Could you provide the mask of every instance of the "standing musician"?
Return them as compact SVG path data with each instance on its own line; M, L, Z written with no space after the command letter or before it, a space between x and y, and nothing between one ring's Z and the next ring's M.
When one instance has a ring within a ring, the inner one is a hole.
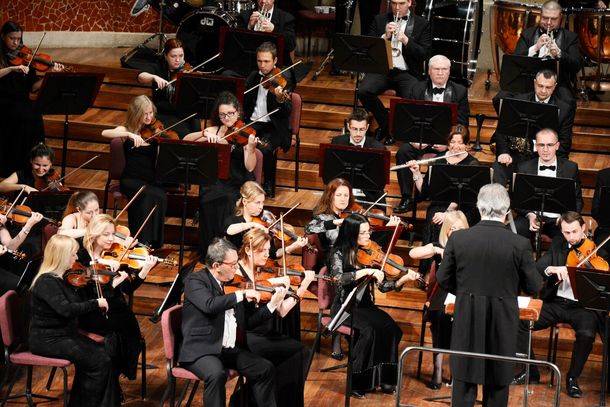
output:
M292 139L291 140L290 117L292 106L290 97L286 92L293 87L293 83L285 77L277 77L270 81L271 85L269 90L262 85L244 96L244 117L250 121L255 121L277 108L281 109L272 115L257 122L252 125L258 137L266 145L258 147L263 154L263 168L264 178L263 187L268 197L273 198L275 193L275 182L277 162L276 150L281 147L285 152L291 147ZM257 49L257 59L258 71L253 71L246 80L245 85L248 89L255 86L280 70L276 68L277 58L277 49L274 44L267 42L260 45ZM287 83L283 86L276 83L284 79Z
M149 142L144 139L142 134L151 133L149 137L156 133L148 127L155 121L156 109L152 101L145 94L133 98L127 109L125 123L113 129L102 130L102 136L112 139L117 137L124 139L125 166L120 181L120 191L130 199L145 185L144 190L128 209L128 222L131 230L137 230L155 206L158 207L142 231L139 240L153 248L160 248L164 241L164 228L167 199L165 190L159 185L155 183L155 169L158 150L157 137Z
M208 246L214 238L224 236L225 232L224 221L233 214L235 203L239 198L239 192L242 185L247 181L254 180L253 172L257 163L257 158L255 152L258 140L254 134L244 134L239 136L248 142L243 145L232 137L228 139L223 137L232 133L241 125L242 110L238 100L231 92L221 92L216 99L211 118L212 126L207 128L202 131L188 134L183 140L226 144L231 142L230 175L228 180L219 180L213 185L200 186L200 207L199 211L200 243L200 253L203 257Z
M23 28L13 21L6 21L0 29L0 134L4 135L0 155L0 177L5 177L14 172L23 168L27 154L36 144L44 140L44 129L42 115L30 98L30 94L37 92L40 88L42 80L37 77L35 69L29 67L27 62L23 61L21 51L26 49L23 44ZM55 72L65 69L61 64L54 64L51 69Z
M238 267L238 255L235 247L225 239L214 239L207 250L204 269L194 271L187 275L184 284L184 304L182 310L182 330L183 338L178 361L184 368L192 372L204 382L204 403L206 407L224 407L226 403L226 369L235 369L246 378L257 406L276 407L273 363L248 350L246 330L252 329L273 317L271 310L275 310L284 299L287 290L281 288L275 292L267 306L262 306L252 313L245 313L250 305L245 303L260 300L260 293L253 289L238 290L229 294L224 294L224 285L233 279Z
M65 210L63 219L59 228L58 233L63 235L70 236L74 238L80 238L85 235L85 231L92 218L99 214L100 210L99 203L97 196L93 191L78 191L72 195Z
M456 296L453 330L460 335L452 335L451 350L491 354L514 357L517 349L517 338L515 334L519 325L519 313L517 299L520 287L532 294L538 291L542 282L534 264L530 242L506 229L503 223L510 208L510 201L506 188L498 184L487 184L479 191L477 204L482 220L471 228L453 233L445 248L442 262L436 276L440 287ZM475 406L478 384L483 384L483 406L507 406L509 393L509 385L513 377L514 364L451 356L451 369L453 377L452 406Z
M40 356L67 359L75 364L75 375L68 405L72 407L96 406L109 407L119 406L121 402L120 390L111 359L104 346L96 343L77 331L77 318L98 310L108 311L109 305L105 298L88 299L84 301L78 298L63 280L64 273L71 268L77 257L78 243L70 236L55 235L49 241L45 249L42 265L32 285L31 316L29 336L29 349Z
M13 238L6 226L7 220L6 215L0 214L0 291L3 295L6 291L16 289L21 274L23 270L15 270L15 263L10 261L10 257L16 257L10 255L9 250L14 252L17 251L27 238L30 231L35 225L43 219L43 216L39 213L34 212L18 233Z
M561 234L554 239L549 250L537 261L536 266L545 283L539 297L544 301L539 318L534 324L533 329L535 331L547 328L559 323L569 323L575 332L575 338L570 366L566 379L566 391L569 396L575 398L582 398L582 392L577 382L593 346L598 326L598 317L596 312L584 308L575 298L570 282L566 265L569 252L579 248L586 239L586 226L584 220L578 212L566 212L560 216ZM528 345L528 324L522 322L519 329L519 352L526 354ZM539 382L540 376L537 366L530 366L530 382ZM515 377L514 382L520 384L525 383L526 374L525 369ZM536 359L532 349L531 359ZM598 253L602 254L605 249L601 248Z
M153 90L152 97L153 102L157 109L157 118L167 126L172 125L182 119L187 115L177 109L175 105L175 83L168 83L177 78L178 73L182 71L191 69L190 65L185 62L183 44L178 38L171 38L166 41L162 53L163 57L154 64L148 66L148 70L139 73L137 78L140 83L151 85ZM201 123L194 117L172 128L182 137L188 133L201 130Z
M428 290L427 309L427 318L430 323L430 327L432 334L432 342L434 348L450 349L452 329L452 318L444 312L444 304L447 296L447 292L437 284L435 275L428 274L428 283L433 287ZM452 233L458 230L467 229L469 226L468 221L462 211L456 211L448 211L445 216L442 224L439 236L438 241L414 248L410 250L409 254L410 258L422 260L432 259L435 265L437 271L441 263L447 242ZM443 354L435 353L433 356L433 371L432 378L427 387L437 391L442 386L443 361Z
M610 225L608 222L608 214L603 215L600 211L601 199L601 187L610 187L610 167L597 172L597 178L596 185L593 197L591 214L597 223L597 228L595 229L594 240L596 244L600 244L606 237L610 235ZM610 256L606 255L606 260L610 260Z
M559 109L559 145L557 153L560 157L568 158L570 152L572 140L572 131L576 109L558 98L556 91L557 76L553 71L543 70L537 73L534 80L534 91L522 94L513 94L509 92L501 91L493 98L493 104L498 116L500 112L500 101L504 98L513 98L526 101L556 105ZM525 140L506 134L495 132L492 138L496 143L496 149L497 161L493 163L494 173L494 181L505 185L511 181L511 174L519 163L535 157L536 149L533 141Z
M375 17L368 35L383 38L392 43L392 53L393 67L387 76L379 74L366 74L360 85L358 92L358 97L364 107L373 114L379 126L376 137L380 140L388 136L388 113L378 95L389 89L395 89L400 97L406 98L411 92L411 88L415 85L417 78L421 77L424 63L432 46L432 39L429 25L426 19L409 12L412 0L391 0L391 10L386 14L380 14ZM387 140L389 144L392 140Z
M272 312L274 316L260 325L247 331L247 339L249 350L273 363L275 370L275 393L277 406L296 407L304 407L304 387L307 373L305 363L309 351L300 341L300 332L289 332L291 327L295 325L300 329L300 321L299 302L292 296L283 299ZM272 237L260 229L254 229L245 234L242 245L239 250L239 269L238 274L251 284L259 279L260 268L265 266L269 258ZM304 277L295 293L301 299L314 279L314 272L310 270L305 270ZM246 310L246 316L251 316L255 309L249 306Z
M536 136L536 147L539 157L523 162L519 164L516 172L521 173L543 176L573 179L575 183L576 207L577 212L582 211L583 203L581 185L579 175L578 164L565 158L557 157L557 152L559 148L557 133L550 129L543 129L538 132ZM531 232L536 232L540 227L540 220L534 212L518 211L519 216L515 220L515 225L518 233L522 236L530 238ZM559 221L560 214L544 212L542 215L542 232L552 238L560 234Z

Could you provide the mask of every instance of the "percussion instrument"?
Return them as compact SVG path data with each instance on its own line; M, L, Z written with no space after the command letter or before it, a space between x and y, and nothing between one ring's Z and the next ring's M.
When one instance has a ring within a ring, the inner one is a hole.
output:
M449 1L433 0L427 0L426 8L424 14L430 23L432 35L432 55L441 54L447 56L451 61L451 78L460 83L467 85L471 84L477 69L477 60L479 53L482 25L483 9L480 2L475 0L453 0Z
M197 3L201 3L201 1L169 0L165 0L165 5L163 9L163 18L175 26L178 26L187 14L188 14L194 10L198 7ZM158 11L160 10L160 0L150 0L150 5Z
M609 78L603 75L601 64L605 64L610 63L610 11L602 9L583 9L573 15L575 31L579 38L581 52L587 57L597 64L594 73L586 78L586 85L596 91L610 89Z
M226 26L233 28L237 27L237 21L230 13L217 7L203 7L188 14L182 21L178 27L176 37L182 41L184 45L185 59L189 61L191 64L196 65L210 58L219 52L219 44L220 28Z

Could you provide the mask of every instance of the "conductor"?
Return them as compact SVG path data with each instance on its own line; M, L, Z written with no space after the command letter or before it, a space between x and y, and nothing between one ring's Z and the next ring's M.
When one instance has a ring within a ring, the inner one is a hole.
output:
M519 326L519 313L517 299L520 288L531 295L541 288L542 280L536 269L529 240L511 232L503 225L510 206L510 200L506 189L499 184L489 184L482 187L478 195L477 206L482 220L472 228L452 233L445 249L443 261L437 274L438 283L445 290L456 295L453 330L462 334L452 336L451 350L514 356L517 350L517 337L515 333ZM477 384L483 384L483 406L495 407L508 405L509 385L513 377L514 364L461 357L451 357L451 370L453 375L452 406L474 406L477 395Z

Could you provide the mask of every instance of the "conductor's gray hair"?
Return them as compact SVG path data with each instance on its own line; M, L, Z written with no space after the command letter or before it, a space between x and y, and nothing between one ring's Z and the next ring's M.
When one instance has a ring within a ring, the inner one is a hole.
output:
M225 259L226 254L231 250L236 250L236 248L231 242L224 238L215 238L212 242L208 247L207 253L205 259L205 265L211 268L214 263L222 263Z
M500 184L494 183L492 184L488 184L482 187L478 193L477 206L482 219L500 219L506 214L510 208L510 199L506 188Z

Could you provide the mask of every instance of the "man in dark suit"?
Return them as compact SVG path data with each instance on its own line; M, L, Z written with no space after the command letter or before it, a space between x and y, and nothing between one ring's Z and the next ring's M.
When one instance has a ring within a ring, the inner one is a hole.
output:
M599 171L597 175L596 187L594 193L592 204L592 210L591 212L592 216L596 221L598 225L595 231L594 240L597 245L601 244L610 234L610 224L608 221L608 214L603 214L600 212L601 200L601 188L606 187L610 188L610 168ZM606 250L608 254L603 257L607 260L610 260L610 251Z
M286 152L291 145L290 117L292 106L289 96L286 100L278 99L272 90L268 90L260 85L256 90L248 93L244 97L244 117L247 122L262 119L251 126L256 131L257 137L264 143L259 148L263 154L263 168L264 178L263 187L267 197L274 197L275 189L275 179L277 162L276 149L281 148ZM277 49L274 44L267 42L260 45L257 49L257 62L259 70L251 73L246 80L245 85L248 89L257 85L276 67L277 59ZM277 91L292 89L293 85L288 78L284 77L288 82L285 88L277 87ZM271 112L279 107L279 111L266 118L260 119L266 114Z
M254 327L269 319L286 294L285 288L278 289L267 306L262 306L246 321L244 301L259 301L260 295L256 290L240 290L230 294L224 294L224 284L232 280L238 265L238 257L235 247L225 239L215 239L208 249L205 261L205 269L191 273L186 277L184 291L185 299L182 311L182 331L183 339L178 358L179 363L204 381L204 402L205 406L224 407L226 403L226 369L234 369L245 376L252 390L254 398L259 406L275 406L274 383L274 368L271 362L248 351L246 341L246 330Z
M542 280L536 270L529 241L512 233L505 227L504 222L510 207L510 200L506 189L498 184L487 184L479 192L477 204L482 221L469 229L453 232L445 249L442 263L437 274L437 281L442 288L456 295L453 331L459 335L451 335L451 350L483 353L514 357L517 349L517 338L515 334L519 325L519 313L517 299L520 288L533 295L541 288ZM509 386L514 374L514 364L451 356L451 369L453 377L452 406L474 406L477 394L477 384L483 384L483 405L489 407L506 406L508 402Z
M556 153L559 148L557 133L550 129L543 129L538 132L536 136L536 146L539 157L520 163L517 167L517 172L527 174L552 177L573 179L575 183L576 197L576 211L581 212L583 205L581 186L579 175L578 164L567 159L557 157ZM525 237L530 237L531 232L536 232L540 227L539 220L536 214L532 212L518 211L518 215L515 220L515 225L519 234ZM545 212L542 217L543 225L543 233L553 238L560 233L558 222L560 214L550 213Z
M572 138L572 130L574 122L575 111L573 107L559 99L556 94L557 75L553 72L548 70L542 70L536 74L534 81L534 92L519 94L501 91L493 99L493 104L498 116L500 112L501 99L511 98L533 102L550 104L558 107L559 111L558 129L559 144L557 154L561 157L567 159L571 148ZM518 163L534 158L536 154L533 144L533 139L531 144L527 141L523 142L518 138L510 134L504 134L497 132L491 137L496 143L496 151L497 161L493 163L494 173L494 182L504 185L510 182L510 177Z
M377 138L382 139L388 137L388 113L378 96L388 89L395 89L399 97L407 97L416 81L422 75L424 62L428 55L432 45L432 39L429 24L426 19L410 12L411 0L391 0L391 13L376 15L368 35L375 37L380 37L392 42L393 52L392 56L393 66L388 75L374 74L366 74L360 85L358 92L358 97L364 107L373 114L379 126ZM385 144L392 144L393 140L387 139ZM394 16L398 16L398 23L394 23Z
M571 363L566 379L566 390L569 396L577 398L582 397L582 392L578 385L577 380L581 373L592 349L598 326L598 317L595 312L586 309L575 299L570 282L566 265L568 254L571 248L580 246L586 237L586 228L585 221L578 212L567 212L560 217L561 234L554 239L549 250L537 261L536 266L544 281L544 285L540 293L543 304L539 318L533 325L533 331L545 329L559 323L568 323L574 329L576 338L573 347ZM528 344L528 323L521 323L519 331L519 352L526 355ZM530 382L538 382L540 378L537 366L530 366ZM525 384L526 372L524 370L516 376L513 382L517 384ZM530 358L535 359L532 349Z
M429 59L428 68L429 79L415 84L407 96L410 99L449 103L456 103L458 107L458 123L468 128L469 113L468 92L464 86L449 80L451 61L443 55L436 55ZM417 143L403 143L395 156L398 165L417 159L427 153L438 155L446 151L447 145L421 145ZM397 171L398 180L401 191L401 200L398 206L393 210L397 213L407 212L413 184L412 175L409 168Z

